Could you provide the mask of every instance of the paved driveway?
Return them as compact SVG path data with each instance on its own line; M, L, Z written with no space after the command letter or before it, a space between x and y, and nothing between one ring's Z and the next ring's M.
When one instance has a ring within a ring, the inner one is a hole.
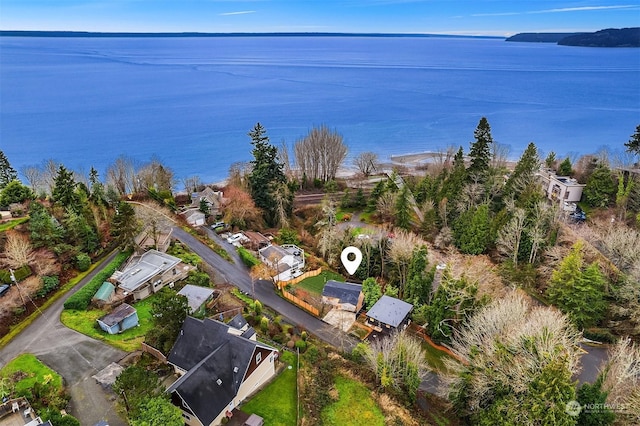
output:
M48 366L60 374L64 379L72 398L69 413L78 418L82 426L91 426L101 420L107 420L110 426L127 426L126 422L115 413L115 405L112 399L113 394L102 389L91 376L95 374L110 363L120 361L126 353L69 329L60 323L59 319L66 296L57 301L46 310L39 317L8 344L0 350L0 366L6 365L10 360L23 353L32 353ZM99 268L90 274L69 293L70 295L87 282L98 272ZM112 257L103 264L106 265Z
M322 340L338 348L348 351L355 347L356 339L315 317L288 302L276 294L273 284L269 281L259 280L253 283L244 264L234 265L225 260L201 242L177 226L173 231L173 236L181 241L202 258L208 264L219 272L227 282L236 286L241 290L250 295L256 293L254 297L258 299L265 305L276 311L291 323L299 325Z

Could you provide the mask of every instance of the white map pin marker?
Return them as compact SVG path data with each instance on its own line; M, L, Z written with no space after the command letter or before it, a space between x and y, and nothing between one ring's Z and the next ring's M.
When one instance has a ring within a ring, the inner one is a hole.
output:
M349 274L349 275L353 275L356 271L360 265L362 261L362 255L361 251L357 248L353 246L349 246L344 249L341 254L341 260L344 267ZM348 256L351 254L353 254L354 259L350 261Z

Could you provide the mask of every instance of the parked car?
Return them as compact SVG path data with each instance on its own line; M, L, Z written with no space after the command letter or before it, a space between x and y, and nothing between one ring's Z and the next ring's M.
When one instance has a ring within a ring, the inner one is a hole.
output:
M569 214L569 220L574 223L581 223L585 221L586 219L586 215L584 211L579 207L578 206L574 212Z
M0 284L0 296L4 296L9 290L10 289L10 285L6 284L2 284L1 286Z
M215 229L219 228L224 227L226 226L225 222L221 221L220 221L211 225L211 228L215 230Z
M237 233L228 237L227 240L228 243L232 244L241 240L244 236L242 233Z

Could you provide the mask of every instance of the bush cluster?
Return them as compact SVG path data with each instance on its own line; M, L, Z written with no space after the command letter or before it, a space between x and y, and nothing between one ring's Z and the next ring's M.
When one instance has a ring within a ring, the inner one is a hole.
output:
M76 257L76 265L77 269L81 272L84 272L88 270L91 265L91 259L89 255L85 253L79 253Z
M42 276L42 286L37 292L37 297L43 298L49 293L58 288L59 284L59 278L56 276Z
M130 252L120 252L111 263L100 272L87 284L81 288L67 299L64 304L64 309L81 310L86 310L90 303L92 298L103 282L107 280L115 271L129 256Z
M27 265L24 265L14 270L14 274L16 281L20 282L32 274L31 268ZM10 271L8 269L0 270L0 282L7 284L12 284L11 275Z
M261 262L248 250L243 247L239 247L237 250L240 257L243 262L246 266L250 268L254 266L259 265Z

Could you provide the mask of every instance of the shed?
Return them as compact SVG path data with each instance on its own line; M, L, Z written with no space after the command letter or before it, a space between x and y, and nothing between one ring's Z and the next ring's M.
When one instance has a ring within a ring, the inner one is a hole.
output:
M380 326L384 325L387 328L397 328L404 322L405 322L413 308L413 305L402 300L385 295L383 295L366 314L369 319L369 322L376 323Z
M117 334L138 325L138 317L136 309L125 303L123 303L114 309L108 314L98 319L97 321L101 329L110 334Z
M109 302L115 291L115 286L111 283L105 281L98 290L93 297L94 300L104 302Z
M358 284L328 280L323 288L322 297L323 303L329 304L346 311L357 312L361 309L365 295L362 292L362 286Z
M263 426L264 424L264 419L261 417L255 414L251 414L247 420L245 421L243 426Z
M176 294L184 296L188 299L188 305L192 315L199 315L200 313L204 313L206 303L207 303L213 299L214 289L188 284L187 284Z

